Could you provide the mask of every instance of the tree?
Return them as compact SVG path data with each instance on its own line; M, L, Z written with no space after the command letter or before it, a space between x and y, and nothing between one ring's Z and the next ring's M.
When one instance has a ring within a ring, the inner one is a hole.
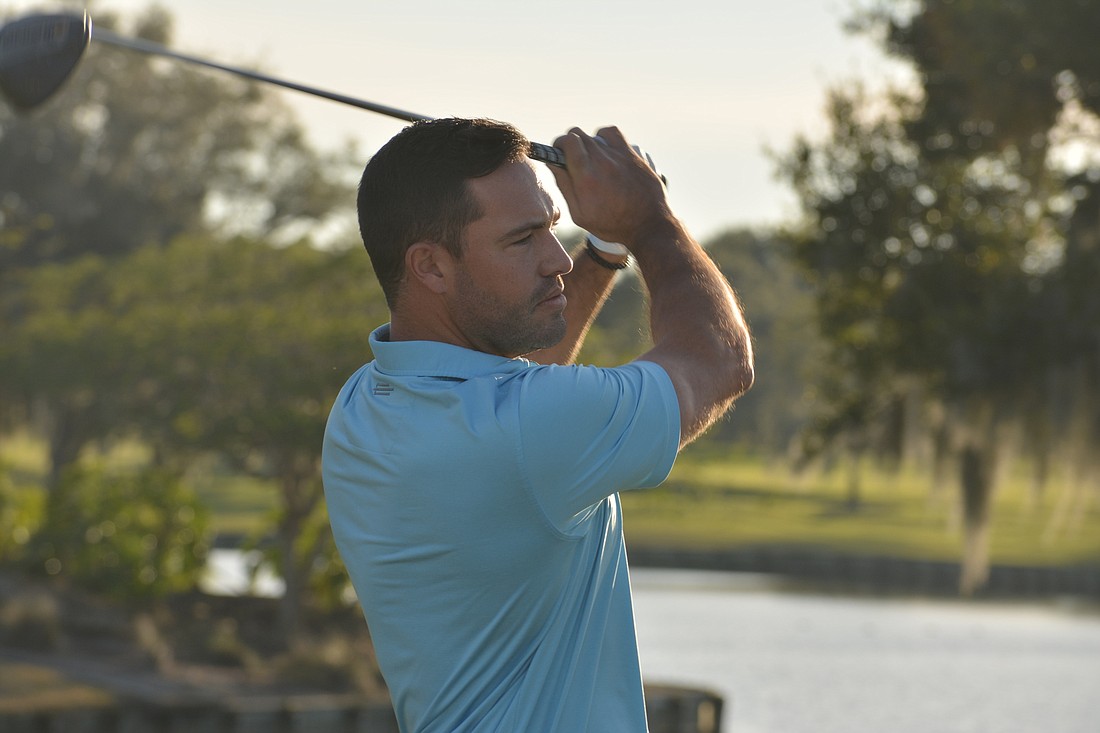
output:
M1068 295L1060 274L1074 234L1068 224L1075 206L1047 146L1053 126L1095 105L1096 59L1082 30L1057 37L1051 10L1022 3L930 0L914 4L880 3L861 19L865 29L879 30L889 49L913 61L924 86L921 94L895 92L885 100L869 100L859 91L834 92L830 109L832 136L820 145L799 139L780 168L797 192L807 215L798 252L814 284L834 373L849 380L822 412L838 434L881 430L891 406L913 389L924 398L926 427L956 459L967 533L961 589L971 593L984 583L990 499L999 469L1017 439L1047 422L1051 409L1050 376L1060 358L1066 325L1076 321L1057 309ZM1083 22L1087 4L1064 0L1066 14Z
M329 406L349 374L370 359L367 337L372 328L386 319L385 301L362 250L319 250L304 242L277 248L252 238L179 237L169 247L147 246L109 264L94 256L28 271L20 281L22 316L0 352L0 371L8 386L60 406L70 405L97 426L99 442L134 436L150 448L157 471L179 477L198 456L216 454L238 471L272 481L279 495L275 531L278 563L287 588L282 607L283 631L293 637L316 565L335 553L327 527L317 528L324 515L319 466L322 437ZM50 517L48 526L64 526L65 517Z
M320 156L305 143L301 129L288 112L257 85L180 64L160 62L142 54L93 43L63 90L43 107L24 117L0 106L0 228L0 272L97 253L111 258L150 243L166 243L182 233L200 231L245 217L254 232L268 233L303 219L318 219L331 213L346 191L347 164L360 161ZM172 20L165 10L153 7L134 19L132 34L155 42L169 43ZM97 17L97 24L112 28L120 25L117 17L104 13Z
M201 576L206 554L206 512L192 492L180 484L179 477L153 467L122 474L109 474L101 468L71 467L57 489L48 496L50 522L43 526L34 537L35 562L49 575L62 577L73 584L116 599L152 599L191 589Z
M921 0L917 3L877 0L856 18L855 26L878 35L888 53L912 62L921 79L924 113L912 121L911 138L926 145L926 153L956 156L964 149L970 157L1013 148L1028 161L1023 167L1038 175L1051 139L1045 134L1057 126L1062 117L1078 108L1083 112L1100 113L1100 54L1095 53L1096 0L1051 0L1040 5L1017 0Z
M386 320L386 304L362 250L320 251L303 242L278 249L244 237L225 242L201 238L181 238L166 250L148 249L132 258L133 272L120 275L119 283L140 282L151 291L135 297L146 305L134 308L131 332L150 338L140 349L148 371L142 397L127 421L166 450L185 457L197 451L218 453L240 471L273 480L279 493L279 513L276 519L277 559L287 589L280 608L283 629L289 638L296 632L315 566L334 551L327 527L317 528L324 515L320 475L320 452L327 411L347 377L371 358L366 338L372 328Z
M103 383L109 373L126 375L126 350L99 337L96 329L118 335L94 318L109 318L111 313L95 307L103 272L115 259L147 245L162 246L181 234L230 229L275 237L350 207L353 197L347 175L356 158L319 154L305 142L300 127L287 111L254 85L177 64L157 62L143 55L92 43L69 85L43 108L24 118L0 108L0 269L5 337L0 347L0 362L38 372L29 383L0 380L0 396L10 411L19 404L43 414L50 447L52 485L88 442L113 432L113 406L93 399L88 385ZM165 11L153 7L133 23L134 34L160 43L170 40L171 20ZM48 361L35 361L14 346L14 331L56 347ZM57 321L38 325L55 333L34 335L19 322L28 311L55 313ZM41 265L54 268L27 287L26 271ZM104 13L96 21L109 28L118 24L115 17ZM52 311L43 300L67 298ZM55 267L69 261L84 263L71 269ZM31 382L41 389L28 393Z
M1038 190L1047 189L1048 199L1034 198L1049 208L1050 226L1044 234L1031 242L1030 269L1045 271L1039 306L1045 317L1040 348L1051 356L1029 430L1040 487L1052 454L1057 453L1076 468L1074 472L1096 481L1090 446L1099 441L1100 401L1096 388L1100 373L1096 339L1087 323L1095 323L1097 257L1096 189L1100 176L1100 55L1095 51L1094 28L1098 11L1094 0L1056 0L1041 6L1020 2L924 0L912 14L899 12L897 4L885 4L865 17L866 24L882 33L892 53L913 61L922 76L925 101L922 116L914 123L911 136L933 150L935 141L956 138L966 143L967 157L976 157L983 151L1009 152L1019 157L1025 182ZM945 148L944 155L959 155L959 151ZM1054 176L1053 191L1043 181Z
M315 457L331 382L363 353L347 348L347 312L335 327L332 313L304 312L305 303L361 308L363 300L336 301L337 290L320 283L317 262L337 263L342 255L314 253L305 242L277 250L250 239L218 245L227 233L241 233L284 244L303 235L307 227L349 210L354 199L351 174L361 163L354 151L323 155L311 148L290 112L254 84L94 43L62 93L26 118L0 108L0 395L8 426L19 420L41 427L50 447L50 486L55 487L86 446L136 434L153 446L157 467L177 476L192 455L216 448L241 465L277 478L285 507L281 527L291 605L300 603L309 561L324 541L291 556L304 517L313 516L320 497ZM131 23L132 34L163 44L171 40L171 19L165 11L153 7ZM332 283L362 270L338 263ZM252 344L249 334L266 327L270 339ZM97 24L116 28L118 19L103 12ZM312 302L293 286L321 290ZM318 364L341 348L344 361ZM321 328L327 324L323 356L317 352ZM218 246L245 260L213 255ZM250 369L248 380L232 370L243 365ZM295 608L288 606L288 628L294 625ZM366 276L355 285L372 294ZM279 297L278 306L252 306Z

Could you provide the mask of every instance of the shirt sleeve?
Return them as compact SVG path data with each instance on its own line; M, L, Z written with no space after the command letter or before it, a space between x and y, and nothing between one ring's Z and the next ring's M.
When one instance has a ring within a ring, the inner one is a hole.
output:
M534 367L522 374L516 395L520 458L535 498L555 526L566 531L600 502L620 490L653 487L663 482L670 472L678 450L680 421L677 397L669 376L659 365L651 362L638 361L616 368L544 366Z

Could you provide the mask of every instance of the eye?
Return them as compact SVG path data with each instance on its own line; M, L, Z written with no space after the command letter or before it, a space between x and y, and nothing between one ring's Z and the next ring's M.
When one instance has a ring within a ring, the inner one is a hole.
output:
M513 242L514 245L524 245L529 243L533 240L534 236L534 232L532 231L525 236Z

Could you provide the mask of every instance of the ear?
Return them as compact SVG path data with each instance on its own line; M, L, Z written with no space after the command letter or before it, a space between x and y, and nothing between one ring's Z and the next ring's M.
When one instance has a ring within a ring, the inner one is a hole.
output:
M453 259L444 246L431 242L418 242L409 246L406 251L405 260L406 276L418 282L432 292L439 294L447 292L449 288L453 271Z

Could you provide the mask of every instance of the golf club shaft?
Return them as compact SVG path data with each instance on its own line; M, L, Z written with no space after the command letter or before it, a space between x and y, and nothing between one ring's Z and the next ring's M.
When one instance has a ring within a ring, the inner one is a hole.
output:
M161 45L139 39L118 35L108 30L95 27L91 36L95 41L147 54L165 57L230 73L251 80L267 83L410 122L430 120L430 117L352 97L304 85L241 68L218 63L194 56L177 52ZM531 142L530 158L564 168L564 155L559 149L539 143Z

